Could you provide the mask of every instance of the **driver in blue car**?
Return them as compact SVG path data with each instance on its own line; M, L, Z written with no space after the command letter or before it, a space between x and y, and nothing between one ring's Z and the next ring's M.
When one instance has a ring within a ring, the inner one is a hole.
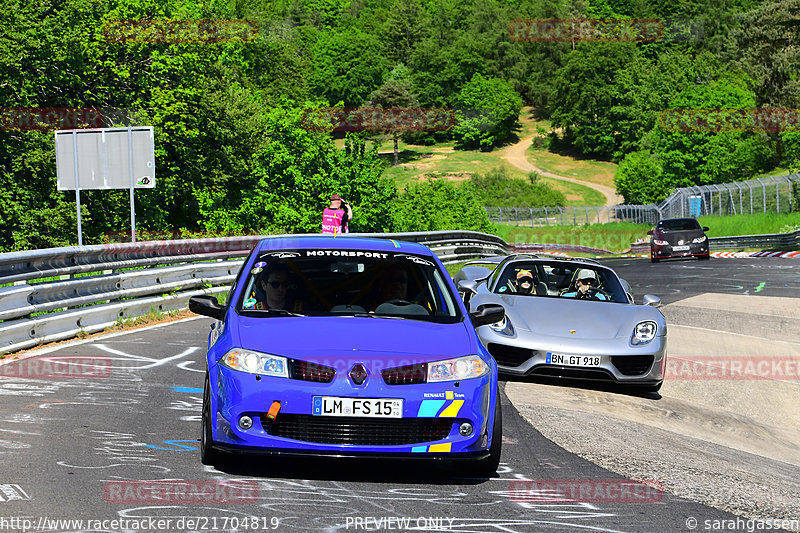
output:
M595 271L588 269L581 269L576 278L576 290L562 294L563 297L568 297L580 299L590 299L606 301L608 299L606 295L599 291L599 282Z

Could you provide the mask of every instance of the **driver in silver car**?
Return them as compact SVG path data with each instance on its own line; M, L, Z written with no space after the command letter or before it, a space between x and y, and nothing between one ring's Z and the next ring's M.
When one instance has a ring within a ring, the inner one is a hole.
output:
M608 299L605 294L599 291L599 282L595 271L588 269L581 269L576 277L576 290L562 294L563 297L568 297L580 299L590 299L606 301Z

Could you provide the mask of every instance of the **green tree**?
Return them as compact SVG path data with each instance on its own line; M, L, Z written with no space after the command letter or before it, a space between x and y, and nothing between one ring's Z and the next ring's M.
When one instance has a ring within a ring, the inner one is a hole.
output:
M663 178L663 171L659 160L647 151L638 151L627 154L617 168L614 178L617 193L623 196L626 204L645 204L656 203L664 199L676 188Z
M469 179L469 184L478 196L482 206L503 207L554 207L566 205L566 198L562 193L549 187L545 184L539 181L536 173L530 173L526 180L509 177L505 167L496 167L484 175L476 174Z
M636 46L630 43L602 43L582 43L568 56L565 65L556 72L552 97L552 127L564 129L564 140L578 148L584 154L608 158L619 150L621 133L617 130L615 108L622 103L615 82L618 74L638 56Z
M743 69L757 82L758 105L767 104L774 107L797 107L800 103L800 52L797 45L800 40L800 0L766 0L742 16L742 26L731 33L731 39L735 44Z
M390 73L386 80L381 87L377 89L370 95L369 102L370 107L387 108L402 108L417 107L419 103L417 98L413 91L409 70L403 65L397 65ZM394 128L391 132L393 141L394 157L394 166L397 166L399 161L398 130Z
M765 170L771 166L769 145L765 137L755 132L734 128L731 123L721 123L718 128L714 122L715 116L710 110L751 110L755 105L755 95L748 85L748 77L730 72L707 85L696 85L684 91L671 102L670 108L685 110L681 113L693 119L684 127L678 128L659 123L654 132L652 150L662 164L663 176L667 183L677 186L697 184L701 185L741 180L751 177L760 170Z
M480 202L479 197L471 187L459 187L449 181L442 179L430 179L409 185L399 197L396 205L397 231L417 231L462 230L489 231L491 227L487 215Z
M457 101L458 108L457 123L453 129L453 134L459 146L466 148L479 148L484 151L491 150L493 146L500 144L509 139L516 125L522 106L522 99L507 82L498 78L486 78L476 73L460 92Z
M318 95L326 99L332 106L342 101L346 107L357 107L364 103L372 92L380 86L386 73L387 61L382 54L380 44L376 37L352 28L351 30L320 34L319 39L313 48L312 72L309 79L309 87Z
M197 192L200 208L201 222L208 231L232 233L246 232L291 233L319 232L321 213L331 193L338 192L354 206L354 219L350 231L379 231L393 224L390 211L390 204L396 193L393 185L381 176L382 165L375 150L366 151L363 140L355 138L349 140L344 151L336 150L328 133L308 130L303 127L304 110L287 101L265 113L265 137L253 154L252 164L247 175L232 175Z

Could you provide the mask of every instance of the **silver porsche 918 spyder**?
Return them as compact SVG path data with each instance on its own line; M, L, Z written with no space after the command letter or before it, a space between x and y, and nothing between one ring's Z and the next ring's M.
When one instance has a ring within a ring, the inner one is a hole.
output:
M643 305L635 305L629 284L618 277L612 269L590 259L542 257L525 254L471 261L453 278L471 311L483 304L501 304L507 314L502 321L478 328L479 337L497 362L500 373L519 376L546 376L608 382L627 385L642 391L658 391L662 385L666 360L666 320L658 309L660 298L644 294Z

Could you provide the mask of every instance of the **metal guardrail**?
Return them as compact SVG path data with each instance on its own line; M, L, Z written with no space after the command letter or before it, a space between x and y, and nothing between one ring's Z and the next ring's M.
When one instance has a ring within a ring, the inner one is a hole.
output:
M709 238L709 246L711 251L744 249L747 248L752 248L761 250L800 249L800 230L794 232L781 234L771 234L740 236L720 237L713 237ZM631 252L636 253L650 253L650 247L649 240L644 242L639 242L631 244Z
M728 237L715 237L709 238L709 245L712 250L726 250L744 248L755 248L764 250L775 249L796 249L800 248L800 230L791 233L755 235Z
M17 351L44 343L71 338L83 333L93 333L114 325L118 320L147 314L153 310L164 311L186 308L190 296L227 292L246 256L260 239L280 236L247 236L225 238L146 242L57 248L0 254L0 284L15 284L0 288L0 353ZM349 234L353 236L382 238L416 242L429 246L445 263L508 254L508 245L500 237L472 231L439 231L420 233ZM57 280L29 283L49 277L62 277ZM79 277L75 274L99 274Z

